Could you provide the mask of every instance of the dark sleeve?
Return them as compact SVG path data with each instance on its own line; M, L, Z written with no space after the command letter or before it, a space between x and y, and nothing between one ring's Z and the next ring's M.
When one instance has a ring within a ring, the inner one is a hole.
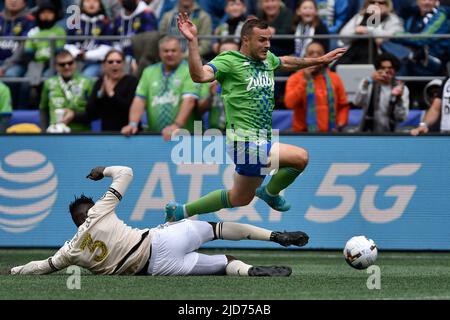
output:
M75 113L75 116L73 120L75 122L84 123L88 123L99 118L99 114L98 114L96 106L97 106L99 102L98 93L102 85L102 77L100 77L96 82L91 92L91 94L88 98L88 100L86 108L84 112L79 112Z
M115 93L113 97L107 98L109 104L114 104L115 108L122 110L129 110L132 102L135 96L135 92L138 84L138 80L136 77L129 75L125 75L121 81L117 84L115 89Z

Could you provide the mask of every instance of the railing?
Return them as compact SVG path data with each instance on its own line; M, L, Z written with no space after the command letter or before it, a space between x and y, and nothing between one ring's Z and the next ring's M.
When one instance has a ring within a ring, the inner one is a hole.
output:
M33 41L50 41L51 54L50 57L50 68L54 68L55 61L56 43L57 40L66 40L66 42L90 40L97 39L97 40L116 41L118 42L122 40L131 39L131 36L102 36L98 37L86 36L54 36L52 37L40 37L32 38ZM356 35L342 36L338 34L322 34L320 35L314 35L312 38L316 39L335 39L339 40L356 39L372 39L379 38L400 39L405 38L424 39L428 38L439 39L448 39L450 42L450 34L433 34L429 35L417 34L413 36L409 34L403 34L388 36ZM401 77L400 79L404 81L429 81L435 79L443 79L446 77ZM310 36L297 36L290 34L292 35L275 35L271 38L274 40L283 39L287 40L311 38ZM238 39L240 38L233 35L226 36L206 35L201 35L198 39L207 39L211 40L216 39ZM14 83L23 82L29 82L29 79L22 77L17 78L9 77L1 77L0 79L4 82ZM0 36L0 41L8 40L17 41L24 41L31 39L25 36L12 36L10 37ZM368 48L368 62L373 63L374 59L373 48L369 43ZM276 77L274 81L281 82L285 82L289 77ZM179 39L183 39L180 35Z

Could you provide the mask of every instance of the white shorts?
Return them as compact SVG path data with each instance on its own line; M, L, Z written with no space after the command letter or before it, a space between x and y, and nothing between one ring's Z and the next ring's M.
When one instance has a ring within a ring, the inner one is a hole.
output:
M207 255L194 252L204 243L213 240L214 236L213 229L210 223L202 221L190 220L185 219L177 222L164 224L152 229L152 240L151 255L148 270L148 274L155 275L203 275L224 274L226 266L228 262L225 255Z

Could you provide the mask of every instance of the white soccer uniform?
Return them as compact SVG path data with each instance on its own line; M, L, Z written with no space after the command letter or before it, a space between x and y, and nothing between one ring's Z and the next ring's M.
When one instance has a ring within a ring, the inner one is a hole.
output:
M45 260L31 262L25 265L12 268L10 274L47 274L74 265L83 267L95 274L111 274L132 275L142 271L150 275L183 275L224 274L228 262L225 255L206 255L195 252L203 243L214 239L213 227L207 222L184 220L174 223L167 223L151 229L138 229L132 228L119 219L114 210L120 201L132 179L133 173L129 167L114 166L105 168L103 175L112 177L113 181L110 187L103 197L89 210L87 219L79 228L73 239L65 243L56 254ZM142 270L145 266L148 270Z
M79 226L78 231L72 240L66 242L55 255L45 260L31 262L23 266L16 267L11 270L11 274L47 274L65 268L71 265L77 265L85 268L96 274L135 274L143 268L149 259L150 253L151 233L149 229L136 229L126 225L123 221L118 218L114 210L120 201L133 177L132 171L129 167L114 166L105 168L103 175L113 178L111 186L101 199L88 211L88 216L85 222Z

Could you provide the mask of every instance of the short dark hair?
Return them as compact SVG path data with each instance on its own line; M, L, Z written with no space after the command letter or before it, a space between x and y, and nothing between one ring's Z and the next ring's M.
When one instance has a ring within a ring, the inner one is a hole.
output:
M77 212L78 207L83 204L90 204L94 205L95 203L91 197L88 197L83 194L82 193L79 197L75 196L75 200L70 203L69 206L69 210L72 216L73 217Z
M309 43L306 47L306 51L311 45L320 45L325 53L325 50L326 52L325 46L322 42L315 40L313 40L313 41Z
M255 18L249 18L244 24L241 31L241 38L245 36L250 36L252 33L254 28L263 29L267 29L269 28L269 24L265 21Z
M55 61L60 57L69 56L73 58L74 58L71 53L67 50L65 49L63 49L57 52L55 57Z
M375 67L377 70L381 68L381 65L383 61L390 61L392 65L392 66L396 72L400 69L401 65L400 61L393 55L386 52L384 52L376 58L375 65Z

